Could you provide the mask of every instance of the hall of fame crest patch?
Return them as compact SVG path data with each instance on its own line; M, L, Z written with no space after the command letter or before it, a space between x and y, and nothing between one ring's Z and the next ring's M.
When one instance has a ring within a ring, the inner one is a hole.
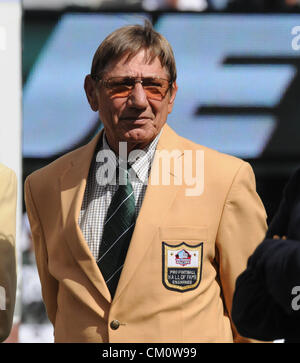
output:
M162 280L163 284L167 289L175 291L184 292L197 288L201 280L203 255L203 242L197 245L190 245L184 242L177 245L170 245L165 242L162 242Z

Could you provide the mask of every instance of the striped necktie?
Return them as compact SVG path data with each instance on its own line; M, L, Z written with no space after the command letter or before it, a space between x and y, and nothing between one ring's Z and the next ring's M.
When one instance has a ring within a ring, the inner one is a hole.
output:
M119 178L120 185L115 193L109 206L104 226L103 234L98 257L97 263L113 298L117 287L126 256L129 245L135 225L135 221L136 217L135 212L135 202L132 185L129 179L129 172L120 166L117 171L117 175Z

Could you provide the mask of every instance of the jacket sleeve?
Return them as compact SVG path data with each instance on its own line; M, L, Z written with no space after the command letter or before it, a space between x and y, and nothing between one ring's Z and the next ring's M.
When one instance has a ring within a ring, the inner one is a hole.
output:
M37 211L32 194L30 183L30 175L25 182L25 200L27 213L31 228L32 237L34 244L36 260L38 270L42 288L42 294L43 298L46 308L49 319L52 323L54 327L55 322L57 307L57 303L58 283L56 279L49 273L48 266L48 258L47 247L45 241L42 225Z
M17 184L16 177L13 171L6 169L0 173L0 341L4 341L8 336L12 326L15 303L16 295L16 255L15 248L16 226L16 210Z
M258 247L248 261L247 268L237 279L232 311L233 320L239 332L246 336L263 340L272 340L282 338L293 338L299 328L300 318L297 301L297 290L292 290L300 284L300 242L292 239L294 227L290 223L292 206L298 194L299 176L299 170L289 182L286 188L278 211L272 221L267 233L266 238ZM288 240L278 239L273 239L273 235L287 236Z
M237 276L245 269L247 260L264 237L267 229L265 209L256 191L256 186L254 174L251 167L248 163L243 162L236 174L234 178L226 199L216 241L217 245L217 251L219 255L219 273L223 296L228 314L231 319L231 311L233 295ZM234 342L250 342L238 334L233 323Z
M274 235L282 236L286 236L292 239L299 239L299 232L298 223L294 223L292 222L294 212L293 210L295 206L300 205L300 167L292 176L288 182L284 189L283 196L279 207L277 212L273 218L267 231L266 238L273 238ZM295 213L299 214L298 212Z
M300 320L299 303L297 298L298 290L293 288L300 287L300 241L265 239L256 250L249 260L246 270L238 277L234 296L232 314L234 323L241 334L255 339L268 340L273 340L283 338L294 338L296 333L299 329Z

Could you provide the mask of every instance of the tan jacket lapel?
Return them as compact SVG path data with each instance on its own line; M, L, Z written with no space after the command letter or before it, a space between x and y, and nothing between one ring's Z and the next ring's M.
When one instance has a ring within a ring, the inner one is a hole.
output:
M84 195L89 169L95 149L101 133L94 138L90 143L85 146L76 154L77 158L72 160L64 175L60 178L61 188L61 200L65 237L69 247L76 261L93 284L108 302L111 302L111 298L108 288L84 238L78 223L78 218ZM149 184L145 196L136 224L135 228L115 296L114 301L118 299L124 289L133 277L137 267L141 263L146 252L158 231L158 227L168 212L177 193L180 189L180 186L174 185L174 174L170 175L170 185L165 186L159 185L152 185L151 182L153 172L151 171ZM170 152L174 150L180 150L180 145L179 138L166 124L158 144L157 151L165 150ZM157 152L154 158L153 166L158 161ZM159 213L157 213L155 206L159 206ZM159 169L161 176L161 169Z
M72 254L79 265L95 287L96 287L107 301L110 302L111 298L109 291L94 258L91 253L86 241L78 224L78 219L83 199L90 166L95 150L99 138L103 136L101 132L88 144L81 149L76 154L76 159L71 160L69 165L60 180L61 190L61 204L64 228L64 235Z
M158 162L157 151L154 159L149 182L144 199L136 224L123 269L121 275L114 299L114 303L117 300L133 277L138 266L142 261L155 236L158 231L158 227L163 221L165 216L168 212L177 193L180 189L180 186L174 184L174 175L171 174L170 179L170 185L165 186L159 185L151 185L151 180L153 176L154 165ZM179 138L166 124L157 146L157 150L164 150L169 151L176 150L180 150L180 145ZM161 174L161 166L159 169Z

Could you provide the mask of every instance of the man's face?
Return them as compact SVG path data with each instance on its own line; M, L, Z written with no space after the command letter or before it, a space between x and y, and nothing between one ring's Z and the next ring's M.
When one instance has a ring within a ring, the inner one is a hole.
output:
M130 95L123 97L111 97L107 88L100 82L93 81L88 75L85 82L85 90L92 109L99 112L99 116L104 126L107 138L111 148L118 153L119 142L126 141L129 153L132 149L141 149L148 145L159 133L161 129L166 122L168 114L172 111L174 100L176 95L177 87L175 82L162 100L156 100L148 98L141 83L136 83ZM145 51L141 51L128 61L126 55L119 60L113 62L106 68L103 79L109 79L112 77L126 76L133 77L159 77L165 79L169 79L168 71L162 67L159 59L157 58L150 64L146 62Z

